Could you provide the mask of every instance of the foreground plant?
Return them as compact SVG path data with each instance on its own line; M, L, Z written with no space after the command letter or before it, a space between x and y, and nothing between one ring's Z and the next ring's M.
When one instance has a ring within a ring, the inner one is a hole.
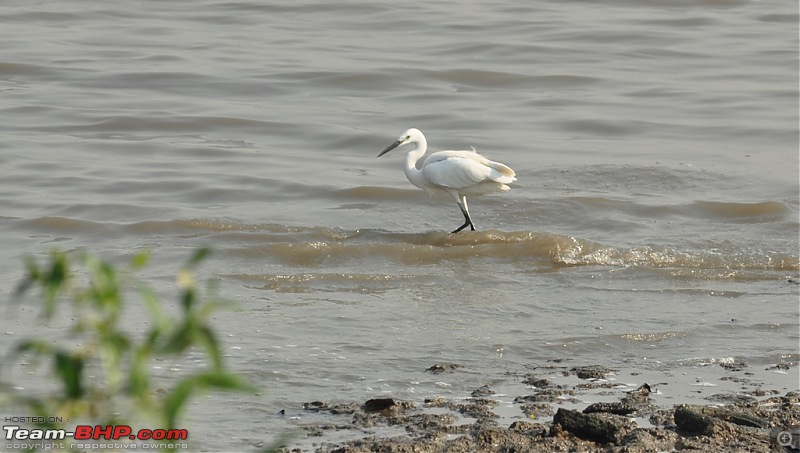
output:
M179 313L177 317L166 315L158 298L152 289L131 277L148 263L149 255L141 252L132 259L126 271L122 272L110 263L90 254L82 254L76 257L58 251L50 255L49 262L40 265L33 259L27 259L27 275L17 290L16 297L20 298L37 289L42 293L42 318L50 321L57 313L74 318L67 341L31 339L20 342L11 352L10 364L21 356L32 356L34 362L50 362L51 372L61 389L58 393L42 396L22 395L9 391L4 399L0 390L0 402L9 399L16 409L26 409L35 425L44 428L65 428L68 420L103 426L116 425L145 420L150 428L175 430L189 398L201 391L213 390L256 391L245 379L225 368L216 335L208 323L209 314L221 303L217 301L203 302L192 272L208 256L208 249L199 249L178 273ZM170 389L156 388L149 373L154 360L183 355L191 350L201 350L208 362L207 369L181 377ZM124 328L128 319L122 315L128 291L138 295L149 315L150 320L137 320L137 325L149 326L143 333L134 334ZM170 450L177 448L174 444L165 443L163 449Z

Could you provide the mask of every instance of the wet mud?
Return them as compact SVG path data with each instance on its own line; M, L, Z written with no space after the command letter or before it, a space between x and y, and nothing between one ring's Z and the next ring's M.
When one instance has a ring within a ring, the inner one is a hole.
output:
M604 379L613 370L599 366L564 368L560 371L564 376L577 376L581 381L574 385L559 384L530 372L521 381L529 392L514 397L513 404L522 414L509 423L495 411L498 404L492 386L487 384L474 389L469 397L456 401L439 397L426 399L422 404L390 398L378 398L344 404L317 401L304 404L304 411L330 415L327 422L303 425L300 436L315 440L303 447L284 446L283 452L354 453L377 452L529 452L570 451L602 452L703 451L748 451L753 452L798 451L800 427L800 391L779 392L754 386L751 390L711 395L709 404L677 404L666 406L657 404L652 397L658 391L657 386L645 383L634 389L621 390L619 385ZM339 442L326 440L332 433L342 431L357 433L356 438ZM459 366L432 365L427 371L433 373L456 372ZM599 392L614 401L585 402ZM727 363L719 365L728 370L742 370L744 364ZM796 362L784 366L796 374L799 368Z

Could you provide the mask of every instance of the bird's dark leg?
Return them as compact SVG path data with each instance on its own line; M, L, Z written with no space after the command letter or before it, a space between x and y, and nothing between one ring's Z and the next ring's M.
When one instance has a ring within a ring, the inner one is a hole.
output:
M460 232L463 228L464 230L468 225L473 232L475 229L469 214L468 209L466 205L466 201L465 197L461 197L462 202L457 203L465 219L465 223L455 230L450 233L453 234Z

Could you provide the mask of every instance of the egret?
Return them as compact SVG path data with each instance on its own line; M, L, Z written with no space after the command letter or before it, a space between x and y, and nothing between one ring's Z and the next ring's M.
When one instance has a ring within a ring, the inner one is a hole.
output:
M508 166L488 159L473 151L455 151L451 150L437 152L424 157L427 150L427 142L422 132L415 128L407 130L393 143L379 153L378 158L398 147L410 143L416 146L407 154L404 166L405 175L412 184L430 193L442 191L450 195L456 203L464 217L465 223L452 232L452 234L459 232L468 226L473 232L475 228L470 216L466 199L467 195L481 195L509 190L508 184L516 181L515 172Z

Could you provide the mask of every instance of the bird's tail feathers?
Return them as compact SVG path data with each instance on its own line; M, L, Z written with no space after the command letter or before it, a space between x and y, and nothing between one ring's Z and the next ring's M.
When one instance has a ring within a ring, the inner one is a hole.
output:
M510 183L516 181L515 172L509 167L503 164L496 162L490 161L490 166L492 169L490 176L490 179L497 182L505 184Z

